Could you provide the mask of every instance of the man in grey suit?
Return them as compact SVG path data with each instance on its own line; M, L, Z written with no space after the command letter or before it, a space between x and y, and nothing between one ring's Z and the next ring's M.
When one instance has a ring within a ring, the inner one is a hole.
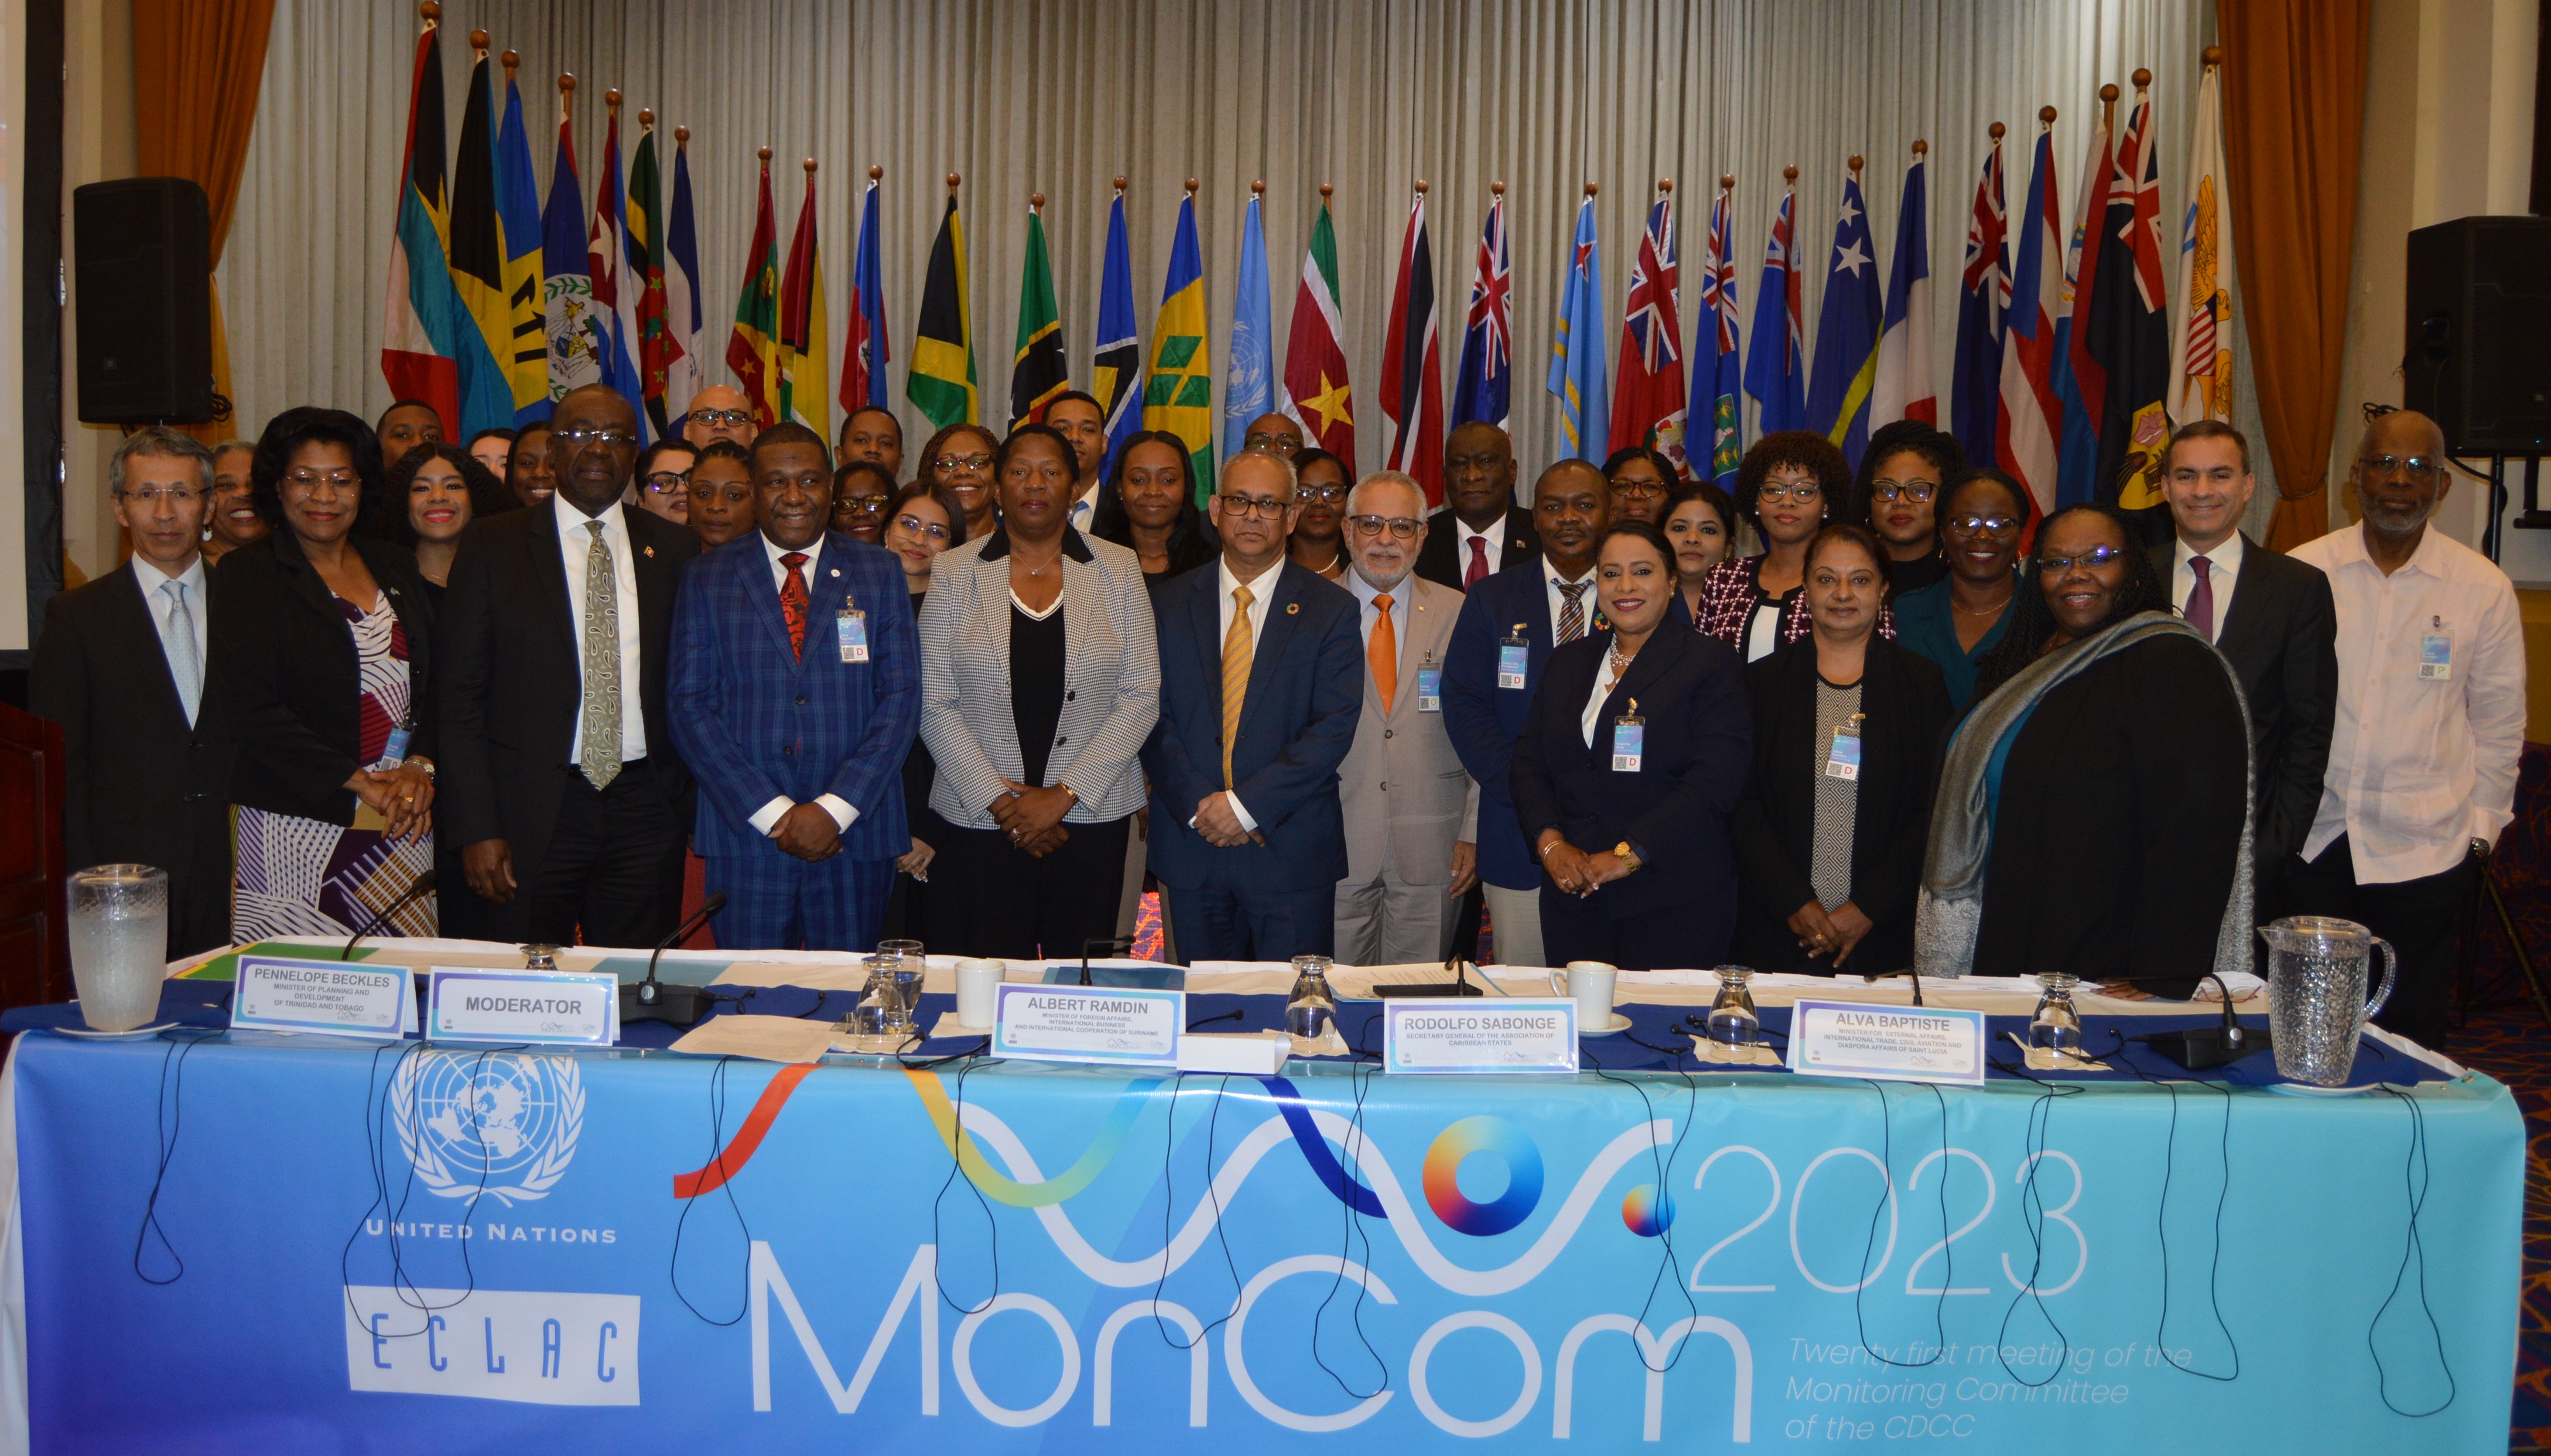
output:
M1454 907L1474 884L1478 791L1453 748L1441 713L1441 674L1446 647L1463 602L1462 593L1412 574L1427 534L1424 494L1413 478L1393 470L1366 475L1350 496L1345 534L1353 567L1343 581L1357 600L1366 657L1362 711L1352 746L1339 774L1350 869L1335 893L1336 956L1349 964L1381 965L1439 961L1452 941Z

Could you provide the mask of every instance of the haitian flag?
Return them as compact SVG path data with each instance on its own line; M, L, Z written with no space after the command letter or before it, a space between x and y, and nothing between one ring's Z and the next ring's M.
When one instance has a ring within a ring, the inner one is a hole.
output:
M1908 418L1937 426L1937 401L1932 382L1932 343L1927 235L1926 144L1917 142L1906 176L1890 270L1869 419L1873 428Z
M1809 428L1803 395L1804 351L1799 280L1794 264L1794 168L1789 168L1788 186L1777 208L1768 244L1753 326L1754 349L1745 372L1745 387L1761 407L1758 422L1761 434Z
M880 268L879 200L881 168L871 165L865 195L854 276L840 396L846 418L864 408L890 409L886 367L890 361L890 341L885 320Z
M1998 432L2000 362L2004 334L2003 311L2011 288L2006 242L2006 204L2001 153L2002 125L1995 123L1974 201L1965 253L1960 311L1953 364L1952 430L1969 461L1993 460Z
M1477 254L1453 406L1452 425L1482 422L1507 430L1510 423L1512 322L1511 317L1511 274L1502 183L1493 183L1491 204Z
M1348 368L1342 345L1342 324L1338 301L1339 261L1326 184L1321 209L1313 227L1289 327L1283 378L1284 412L1302 426L1309 441L1339 457L1350 480L1355 477L1355 436Z
M1737 283L1731 245L1733 177L1724 177L1710 215L1700 292L1702 331L1695 340L1695 365L1692 377L1692 400L1687 419L1708 421L1709 450L1705 469L1695 465L1695 470L1730 488L1742 455L1742 414Z
M2100 405L2092 414L2101 423L2093 499L2109 501L2127 512L2162 507L2159 486L2169 432L2165 403L2170 363L2170 328L2166 313L2156 145L2148 88L2139 87L2126 129L2118 141L2107 192L2097 277L2091 287L2084 346L2105 375Z
M1680 477L1690 478L1684 443L1687 416L1679 320L1679 255L1670 190L1661 185L1661 195L1651 208L1626 301L1613 405L1609 450L1652 444L1673 462Z
M1431 246L1425 219L1425 192L1421 184L1414 197L1403 243L1385 336L1379 390L1383 413L1392 424L1383 466L1409 474L1420 483L1430 508L1443 503L1442 454L1445 434L1438 340L1438 314L1432 269Z
M1868 227L1864 197L1856 171L1847 171L1819 323L1807 407L1810 428L1818 429L1843 447L1846 457L1856 469L1870 432L1868 401L1874 384L1878 345L1884 323L1884 307L1876 267L1874 243Z
M2056 321L2062 290L2061 257L2064 241L2059 216L2050 107L2043 119L2024 209L2019 220L2019 245L2006 312L1996 450L2000 466L2025 488L2040 516L2052 511L2056 502L2062 408L2054 388Z

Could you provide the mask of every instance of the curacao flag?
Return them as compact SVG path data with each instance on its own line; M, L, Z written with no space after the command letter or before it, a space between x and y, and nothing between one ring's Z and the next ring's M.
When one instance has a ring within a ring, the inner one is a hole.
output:
M1202 509L1213 492L1216 475L1207 304L1192 191L1181 202L1159 313L1156 318L1152 359L1144 393L1144 428L1173 434L1188 446L1195 503Z
M1878 344L1884 324L1884 308L1865 201L1857 169L1847 169L1819 321L1807 401L1809 426L1828 435L1856 469L1867 442L1870 428L1869 397L1874 386Z

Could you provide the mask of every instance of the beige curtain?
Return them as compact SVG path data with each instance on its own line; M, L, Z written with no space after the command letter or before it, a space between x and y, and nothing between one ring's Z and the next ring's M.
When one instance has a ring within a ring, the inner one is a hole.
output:
M588 210L601 154L604 87L626 92L624 156L642 104L690 129L710 375L716 381L752 224L756 146L771 145L782 246L795 224L804 155L820 157L820 216L836 378L866 167L885 167L883 270L899 405L924 260L950 169L964 174L976 364L987 414L1005 407L1027 196L1043 190L1074 381L1086 382L1112 176L1126 173L1138 314L1148 341L1184 176L1196 175L1219 384L1250 181L1264 178L1275 339L1282 340L1321 182L1332 183L1361 450L1377 457L1384 431L1375 393L1395 259L1415 178L1428 179L1448 405L1469 280L1491 179L1509 184L1518 455L1544 462L1557 440L1556 406L1543 389L1566 247L1584 181L1597 181L1610 355L1656 179L1677 179L1686 338L1715 177L1735 172L1738 283L1748 323L1782 165L1796 163L1810 340L1848 155L1866 153L1865 187L1884 267L1912 141L1929 140L1936 378L1946 390L1963 237L1990 122L2011 124L2010 207L2023 202L2036 108L2057 105L2056 156L2069 209L2098 83L2154 69L2167 197L2177 197L2200 49L2212 37L2212 4L2173 0L519 0L446 8L447 98L461 105L470 27L523 53L524 99L545 198L555 143L558 71L576 73L574 134ZM277 0L263 96L223 273L244 425L300 402L383 408L378 334L414 8Z

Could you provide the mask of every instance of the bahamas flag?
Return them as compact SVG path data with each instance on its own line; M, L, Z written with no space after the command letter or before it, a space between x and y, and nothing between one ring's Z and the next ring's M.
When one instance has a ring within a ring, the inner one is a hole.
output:
M516 52L505 51L506 99L495 154L495 206L504 243L504 285L513 323L513 347L508 369L516 426L551 415L545 310L543 305L544 234L542 212L515 70Z
M1047 404L1070 387L1056 289L1041 213L1042 194L1031 201L1010 393L1010 428L1029 421L1043 423Z
M459 438L460 404L459 357L466 331L475 330L450 276L445 240L449 205L444 148L444 107L437 25L429 19L418 42L413 69L406 148L400 175L400 198L384 305L382 372L393 397L423 400L435 407L448 437Z
M1603 349L1602 317L1603 299L1593 199L1590 195L1582 200L1563 294L1562 310L1546 381L1546 391L1560 399L1562 411L1562 454L1600 463L1604 458L1609 417Z
M929 257L912 360L907 377L906 395L938 429L957 423L977 423L979 414L977 378L970 340L970 320L962 220L953 184Z
M475 52L453 174L448 256L451 279L474 327L462 330L458 343L462 435L513 424L514 406L507 366L514 351L513 321L505 286L504 245L496 212L493 99L487 53L480 48Z
M747 256L747 271L740 292L725 357L743 393L754 401L758 429L777 423L779 308L779 280L774 219L769 184L768 149L763 148L756 228Z
M1192 192L1182 201L1155 332L1151 369L1144 393L1144 427L1176 435L1189 448L1195 501L1201 508L1215 489L1215 466L1207 310Z
M779 303L780 336L778 352L780 388L777 417L805 425L827 439L831 438L830 390L828 375L829 334L818 239L818 209L815 179L816 164L810 157L805 164L805 193L781 287Z

